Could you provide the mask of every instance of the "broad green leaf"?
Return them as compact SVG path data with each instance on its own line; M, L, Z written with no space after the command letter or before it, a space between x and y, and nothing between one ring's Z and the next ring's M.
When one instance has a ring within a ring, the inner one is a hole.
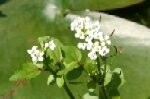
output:
M54 84L53 83L55 80L54 75L49 75L47 82L47 86L48 85Z
M66 75L68 72L73 70L74 69L79 67L78 63L74 61L72 61L72 62L68 64L64 63L65 68L63 70L59 71L58 71L57 75Z
M117 68L113 70L113 73L117 73L119 76L121 80L121 82L119 86L119 89L125 82L124 74L121 68Z
M69 80L74 80L80 77L83 71L83 68L81 67L77 67L79 68L75 68L69 71L67 74L66 78Z
M87 58L84 65L84 68L87 72L88 73L92 75L96 75L94 74L97 73L97 66L96 62L92 60L89 58Z
M18 70L13 74L15 75L13 75L8 79L11 81L15 81L19 80L28 79L34 78L40 74L42 72L39 70L38 69L34 64L30 63L25 63L27 64L23 64L22 68Z
M75 72L80 65L79 64L80 61L82 56L81 57L81 52L74 46L65 46L61 49L63 49L64 62L64 66L65 66L63 70L62 70L57 73L59 75L63 75L61 74L65 75L69 72L68 76L69 75L70 78L70 74ZM77 77L72 77L72 79L76 78Z
M57 77L56 79L56 83L60 89L64 84L64 79L62 75L61 77Z
M117 90L119 89L122 84L123 86L124 81L125 82L123 73L121 69L119 68L118 68L114 69L114 71L112 73L112 77L111 82L108 83L108 85L106 85L106 89L108 94L109 94L109 97L115 99L119 99L120 95L119 91Z
M133 4L139 3L145 0L63 0L62 4L63 4L64 7L74 11L87 10L85 9L96 10L105 10L119 8L125 7ZM58 2L61 0L57 0Z
M81 61L82 56L80 51L77 47L73 46L65 46L63 47L64 55L64 59L65 63L71 63L72 61L79 62Z
M94 92L96 88L96 82L92 81L89 81L87 84L87 85L89 92Z
M73 62L66 64L68 63L64 63L66 69L71 70L75 68L79 67L79 64L75 61L71 61Z
M63 57L62 58L62 54L61 50L62 44L58 39L52 38L50 39L53 40L55 45L56 45L55 49L53 50L47 49L47 54L46 52L47 56L48 56L53 60L53 64L60 63Z

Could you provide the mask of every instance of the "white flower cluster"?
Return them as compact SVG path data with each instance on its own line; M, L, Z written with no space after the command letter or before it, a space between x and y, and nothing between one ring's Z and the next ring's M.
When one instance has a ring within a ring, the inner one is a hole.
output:
M78 48L83 50L87 50L91 52L88 53L88 57L92 59L93 60L94 60L99 56L97 55L104 56L109 53L109 50L108 45L112 44L111 43L109 36L104 34L101 30L100 27L100 22L98 21L94 21L92 20L88 17L83 18L79 17L75 19L74 20L71 24L71 30L76 32L75 35L75 37L81 39L85 41L82 43L78 43Z
M45 49L49 48L50 50L54 50L56 46L57 45L55 45L53 40L52 40L47 43L45 43L45 47L44 45Z
M27 50L28 54L30 54L31 57L33 62L35 62L35 63L39 61L43 61L43 57L44 53L43 51L36 49L39 47L37 46L33 46L31 50Z
M44 60L43 55L44 55L44 51L40 50L38 50L38 46L33 46L31 50L27 50L28 54L30 54L31 57L33 62L36 63L39 61L40 62L42 62ZM49 40L49 42L44 44L44 49L50 48L48 49L53 50L54 50L56 46L53 41L52 39L50 42Z

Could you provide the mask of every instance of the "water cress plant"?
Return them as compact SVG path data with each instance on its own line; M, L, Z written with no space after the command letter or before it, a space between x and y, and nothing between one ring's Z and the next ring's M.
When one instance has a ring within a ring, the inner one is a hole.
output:
M76 17L71 23L71 27L70 25L71 30L75 33L75 38L80 39L78 44L76 45L78 46L66 46L61 42L57 39L49 36L39 37L38 40L40 46L34 46L26 52L30 55L32 62L27 63L23 64L22 68L18 70L10 77L10 81L12 81L25 80L23 79L29 80L36 77L37 76L42 72L48 71L50 73L47 80L47 85L51 85L56 84L60 88L64 88L67 94L70 98L71 99L76 99L76 96L74 96L71 90L68 86L70 80L67 79L66 75L71 75L71 79L75 79L78 77L77 76L70 73L71 72L76 72L76 71L80 72L80 77L82 73L82 72L86 72L88 80L87 83L88 92L84 95L83 96L84 99L89 99L93 97L95 98L93 99L119 99L120 97L118 89L123 83L124 82L124 78L122 70L119 68L117 68L112 71L110 67L109 61L118 54L118 50L117 47L112 45L111 42L111 37L113 33L110 35L104 33L101 29L100 23L99 20L94 20L88 17ZM82 54L86 52L86 55ZM85 58L84 62L83 60L84 56Z

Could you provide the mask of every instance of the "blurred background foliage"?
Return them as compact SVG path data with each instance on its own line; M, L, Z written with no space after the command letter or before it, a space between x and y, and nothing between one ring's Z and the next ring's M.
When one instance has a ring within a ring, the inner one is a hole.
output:
M0 99L5 97L3 95L7 96L8 99L64 99L68 99L63 89L60 89L55 86L47 86L46 84L48 73L46 72L34 79L28 82L25 86L17 88L15 92L12 97L9 93L12 88L12 83L8 81L9 77L13 74L15 70L19 67L25 62L30 60L25 50L28 49L33 45L37 44L37 38L40 36L50 35L58 38L66 44L72 45L76 44L73 33L69 30L65 20L61 14L51 21L43 14L43 10L44 10L47 3L55 3L60 8L63 13L64 9L68 9L71 11L78 11L88 9L96 11L102 11L109 14L115 15L137 22L146 26L150 28L150 0L48 0L50 1L44 0L27 0L0 0ZM114 66L119 67L119 66L123 69L125 76L126 80L126 84L120 89L121 93L121 99L147 99L150 95L150 90L149 86L150 82L149 76L150 78L150 54L149 47L133 46L126 46L122 45L124 49L125 49L123 53L114 59ZM70 85L75 95L78 97L82 95L87 91L85 83L80 85L74 86ZM79 78L79 80L85 81L87 80L83 78Z

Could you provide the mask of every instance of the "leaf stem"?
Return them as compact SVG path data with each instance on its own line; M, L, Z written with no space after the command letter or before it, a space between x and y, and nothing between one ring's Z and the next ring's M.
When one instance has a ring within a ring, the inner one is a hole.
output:
M65 80L65 77L64 79L64 83L63 87L65 91L69 97L71 99L75 99L74 95L73 94L69 88ZM61 69L63 64L61 61L59 64L58 62L59 69Z
M104 68L103 75L101 72L100 63L99 56L97 59L97 63L99 74L98 84L99 88L99 99L108 99L107 96L106 90L104 84L106 73L106 59L104 58L102 58L102 60L104 64Z
M104 85L99 85L99 99L108 99L107 96L106 92L105 87Z
M75 98L68 86L66 82L64 82L64 86L63 87L65 91L70 98L71 99L75 99Z

